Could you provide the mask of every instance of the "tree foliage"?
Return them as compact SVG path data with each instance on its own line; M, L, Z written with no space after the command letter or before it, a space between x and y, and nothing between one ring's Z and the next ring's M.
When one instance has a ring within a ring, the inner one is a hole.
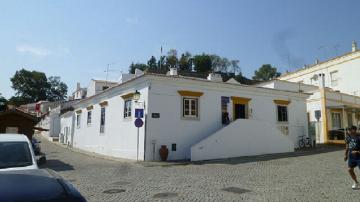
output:
M20 69L22 70L16 71L15 75L10 79L12 83L12 88L16 91L15 96L11 97L9 101L17 105L21 105L21 104L37 102L42 100L53 101L58 101L66 99L67 95L67 88L66 84L60 81L60 77L49 77L49 80L46 76L45 73L36 71L29 71L24 69Z
M6 108L7 103L7 99L1 95L1 92L0 94L0 112L5 110Z
M170 68L177 68L178 61L177 54L177 50L173 49L170 49L167 54L166 59L166 65Z
M233 78L242 83L247 84L251 84L254 82L252 80L247 78L243 75L239 63L241 62L238 60L231 60L225 57L220 56L215 54L207 54L205 53L193 55L187 51L183 53L178 58L178 51L174 49L171 49L166 56L162 56L157 60L156 56L151 56L147 63L148 64L138 63L132 63L129 68L129 73L134 73L136 68L142 70L152 69L153 70L160 70L161 73L170 69L168 68L177 68L181 72L194 72L202 74L207 74L213 72L221 73L224 79L227 80ZM262 65L267 67L263 68L255 72L256 76L253 77L258 80L262 80L266 78L271 78L280 74L275 70L275 74L272 68L269 73L267 65Z
M269 64L263 64L259 69L255 71L255 75L253 77L254 80L265 81L267 81L280 76L282 74L278 72L276 67L273 67Z
M152 57L148 60L147 64L149 68L156 69L157 67L157 61L155 57L154 56L150 56Z
M191 54L188 52L184 52L186 53L181 54L181 56L179 60L179 69L182 71L189 71L189 73L192 69L192 61Z
M129 72L132 74L134 74L136 69L142 70L143 71L147 69L148 67L148 65L140 63L132 63L129 68Z
M41 100L47 100L47 94L49 90L50 86L46 77L45 73L36 71L28 71L24 69L19 70L21 71L16 71L15 75L10 79L12 83L12 88L16 91L15 96L16 97L9 100L13 100L15 104L22 104L40 101Z
M47 95L49 101L56 101L63 100L67 97L66 96L68 89L67 85L63 82L61 82L60 77L56 76L56 77L53 76L48 78L48 82L50 87Z
M196 72L203 73L208 73L212 71L212 60L210 55L204 53L200 55L195 55L193 59L194 64L194 68Z

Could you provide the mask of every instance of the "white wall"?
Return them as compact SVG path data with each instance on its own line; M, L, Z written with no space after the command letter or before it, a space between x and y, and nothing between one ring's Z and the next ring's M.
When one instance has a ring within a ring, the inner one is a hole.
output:
M103 91L103 87L105 86L112 87L118 84L119 83L108 81L108 82L97 80L91 80L91 81L87 89L87 93L86 97L89 97L97 94Z
M258 86L275 89L287 91L299 92L310 93L318 90L320 88L317 86L304 84L302 83L291 82L283 80L275 80L267 82L258 84Z
M249 120L244 120L238 119L230 124L229 126L220 130L214 134L191 147L191 160L193 161L228 158L232 157L247 156L264 154L294 152L294 147L290 138L279 131L276 126L267 121Z
M82 108L81 119L81 125L78 129L75 122L74 147L88 151L110 156L131 159L136 159L137 151L137 130L134 124L134 102L132 109L132 117L128 119L124 119L124 99L120 96L137 90L141 93L141 97L140 101L145 101L147 104L147 95L148 89L147 84L143 84L140 86L135 86L122 88L110 89L109 92L104 95L79 103L76 107L76 111ZM103 101L108 101L108 106L106 106L105 131L104 133L100 133L100 114L101 106L98 104ZM140 128L139 144L139 160L144 159L144 127ZM92 105L93 105L92 114L92 122L89 126L87 123L87 111L86 107Z
M281 80L285 80L289 81L294 82L304 81L305 84L311 84L310 78L315 74L324 73L325 75L325 83L326 87L334 88L332 89L336 90L340 90L341 92L356 95L360 95L360 80L357 78L360 73L360 51L356 52L340 58L335 59L307 69L291 74L280 77ZM338 71L338 75L339 77L338 81L338 85L332 85L331 82L330 73L334 71Z
M70 111L64 114L60 117L61 126L61 130L60 131L64 136L67 135L65 144L72 146L73 144L73 137L74 131L75 117L75 113L72 111ZM66 130L68 130L68 134L66 134ZM66 129L67 128L69 129Z
M148 123L146 153L152 155L147 155L147 160L159 160L159 149L161 145L166 145L169 149L169 160L190 159L190 150L191 146L211 135L223 127L221 120L221 96L234 96L250 98L249 107L249 119L267 122L275 126L284 126L277 122L277 109L273 99L292 100L288 107L289 111L289 120L288 124L290 131L289 135L292 141L292 146L298 146L298 135L307 135L307 122L305 96L298 93L288 93L271 90L265 93L252 88L241 88L238 86L224 86L215 83L211 84L187 81L180 82L175 80L170 82L152 82L149 98L149 116ZM177 90L186 90L203 92L204 94L199 98L200 112L200 116L199 120L186 120L181 117L181 97L178 93ZM151 113L160 113L160 119L151 118ZM177 151L171 151L171 144L177 144ZM154 149L153 143L155 143L155 153L153 153ZM229 112L232 115L232 106Z
M81 109L81 127L74 130L74 147L110 156L132 159L136 159L136 129L134 125L134 117L129 120L123 118L124 99L120 96L138 90L141 94L141 101L145 101L145 125L140 130L140 161L145 156L146 160L159 160L159 147L166 144L169 149L169 160L191 159L191 146L210 136L223 127L221 117L221 96L234 96L250 98L249 107L249 119L268 123L276 127L285 126L277 122L277 113L274 99L290 100L289 108L289 122L285 125L290 128L289 138L293 141L291 147L297 146L298 135L303 133L307 134L307 128L306 107L305 103L306 95L254 87L246 87L239 85L218 83L207 81L198 81L194 79L184 79L160 76L146 75L132 81L111 89L90 99L86 99L75 105L75 112ZM182 102L178 90L198 91L204 93L199 100L199 120L187 120L181 117ZM101 101L109 101L106 109L105 134L100 133L100 105ZM92 124L87 126L87 108L92 104ZM171 151L171 144L177 144L177 151ZM161 118L152 118L152 113L159 113ZM229 107L229 113L232 114L232 107ZM134 116L134 108L131 116Z
M58 106L50 111L48 117L49 115L49 123L48 121L49 127L49 134L48 132L49 137L59 137L60 129L60 106Z

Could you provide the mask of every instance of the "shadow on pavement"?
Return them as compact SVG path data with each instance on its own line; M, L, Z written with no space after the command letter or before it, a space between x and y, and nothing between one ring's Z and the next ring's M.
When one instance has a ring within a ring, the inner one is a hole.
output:
M155 166L166 167L178 166L195 165L218 164L225 164L234 165L246 163L266 161L281 159L286 158L306 156L339 151L345 149L343 145L320 145L315 148L306 148L301 150L297 150L294 152L275 154L269 154L253 156L248 156L229 158L223 159L207 160L194 162L186 161L161 162L145 162L139 163L146 167L157 167Z
M51 160L47 160L45 164L38 166L41 168L47 168L51 169L55 171L63 171L74 170L74 167L71 165L63 162L59 160L49 159Z

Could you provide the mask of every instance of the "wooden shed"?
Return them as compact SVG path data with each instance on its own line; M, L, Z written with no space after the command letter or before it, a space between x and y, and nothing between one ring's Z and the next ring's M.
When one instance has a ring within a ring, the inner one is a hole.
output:
M30 140L34 134L34 129L35 125L39 122L39 119L35 116L23 111L19 109L13 108L14 109L9 109L0 113L0 133L15 133L22 134L26 135Z

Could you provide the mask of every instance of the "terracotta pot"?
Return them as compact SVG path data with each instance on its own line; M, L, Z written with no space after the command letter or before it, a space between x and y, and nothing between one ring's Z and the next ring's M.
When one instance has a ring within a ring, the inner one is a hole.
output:
M167 160L169 151L166 145L161 145L161 148L159 149L159 153L162 161L166 161Z

